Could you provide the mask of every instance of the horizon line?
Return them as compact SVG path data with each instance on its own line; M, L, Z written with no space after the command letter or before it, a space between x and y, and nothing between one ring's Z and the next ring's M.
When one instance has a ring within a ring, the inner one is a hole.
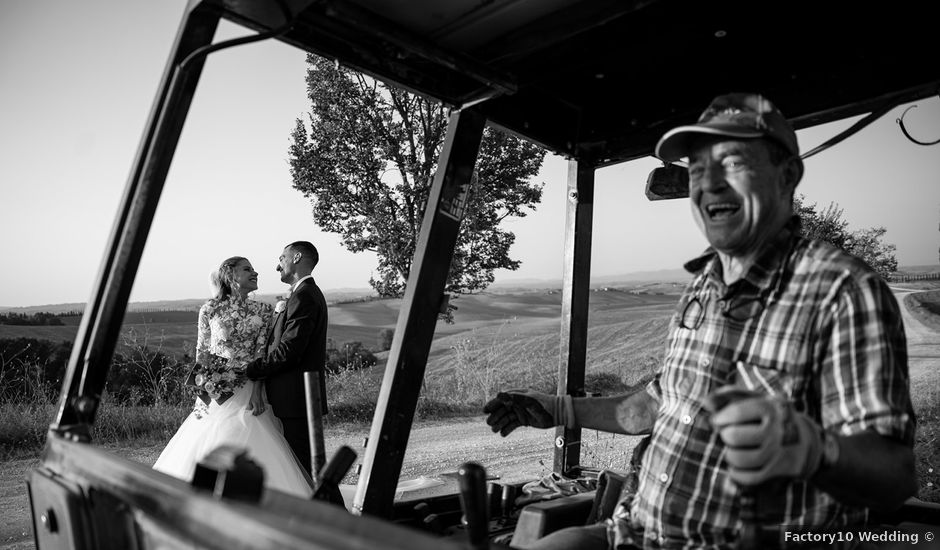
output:
M639 278L645 275L658 274L669 274L673 276L682 275L683 279L689 274L682 268L665 268L636 271L617 274L591 276L590 285L602 283L677 282L673 279L660 280ZM562 284L562 277L518 277L492 283L487 288L521 285L532 286L540 284L551 284L553 289L555 285ZM5 311L46 307L79 306L84 307L88 301L70 301L18 306L0 305L0 311ZM210 299L206 297L189 297L187 298L169 298L129 301L127 306L152 303L169 302L204 301ZM375 293L371 287L340 287L322 288L323 293L334 292L361 292L367 297L369 293ZM907 270L919 270L923 268L930 268L935 272L940 272L940 265L919 264L908 266L899 266L897 274ZM276 296L283 292L257 292L254 296ZM485 289L475 295L486 293ZM374 294L373 298L380 298Z

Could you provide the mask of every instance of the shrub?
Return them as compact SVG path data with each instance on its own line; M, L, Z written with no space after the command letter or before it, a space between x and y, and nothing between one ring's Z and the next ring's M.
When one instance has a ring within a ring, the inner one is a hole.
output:
M191 410L191 403L184 405L135 406L108 402L106 398L99 410L93 429L92 438L96 444L140 445L165 444L174 433ZM45 402L0 404L0 414L6 420L0 424L0 460L18 459L37 456L45 443L47 431L56 411L55 402Z
M5 460L30 456L34 456L42 449L50 423L53 419L56 410L53 402L38 402L8 403L0 403L0 414L5 419L0 424L0 460Z
M377 350L381 352L390 350L394 335L394 329L384 328L379 331L377 339Z
M0 403L45 401L54 397L61 383L71 351L71 342L64 341L57 343L51 341L29 338L17 338L13 339L0 339Z
M935 401L918 410L918 423L914 449L918 482L918 498L930 502L940 503L940 447L937 443L940 439L940 402Z
M327 401L330 413L326 418L333 421L364 422L372 421L379 392L379 380L372 374L368 368L361 369L343 365L328 371L328 377L326 385Z
M178 404L190 397L182 388L182 382L189 368L190 360L187 356L179 359L162 354L162 339L151 340L146 333L131 331L124 335L123 351L113 356L105 386L112 400L119 403L150 405L163 403ZM67 341L56 343L46 340L27 338L0 339L0 403L18 403L53 400L60 390L71 352L72 343Z
M327 349L326 368L328 373L337 373L348 369L359 370L374 366L377 360L374 354L363 346L362 342L354 341L346 342L339 348L328 344Z

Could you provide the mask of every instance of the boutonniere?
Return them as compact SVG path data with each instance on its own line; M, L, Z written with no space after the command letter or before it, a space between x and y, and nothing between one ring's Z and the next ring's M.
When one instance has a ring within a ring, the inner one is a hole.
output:
M275 305L274 312L277 314L283 312L286 308L286 301L282 299L282 300L277 301Z

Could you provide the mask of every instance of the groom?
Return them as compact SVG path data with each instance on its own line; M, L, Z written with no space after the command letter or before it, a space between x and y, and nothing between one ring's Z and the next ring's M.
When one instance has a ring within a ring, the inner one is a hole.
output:
M325 373L328 314L326 302L311 273L320 258L314 245L306 241L297 241L286 246L279 258L277 269L283 282L291 285L285 308L276 314L272 329L268 336L265 356L246 365L246 376L252 380L263 380L272 410L282 423L285 438L307 472L311 473L311 457L305 395L304 371L316 372L319 378L320 398L323 413L326 414Z

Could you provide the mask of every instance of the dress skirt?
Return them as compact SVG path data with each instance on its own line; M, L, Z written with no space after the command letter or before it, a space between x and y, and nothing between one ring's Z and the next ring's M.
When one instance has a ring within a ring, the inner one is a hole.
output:
M306 498L311 497L313 491L310 476L304 470L283 436L280 421L273 415L270 405L266 405L265 412L256 416L246 409L254 382L248 382L220 405L215 401L210 401L208 411L198 399L197 406L184 421L158 458L153 468L169 475L188 481L192 479L196 464L219 445L232 445L246 449L249 457L264 470L264 487Z

